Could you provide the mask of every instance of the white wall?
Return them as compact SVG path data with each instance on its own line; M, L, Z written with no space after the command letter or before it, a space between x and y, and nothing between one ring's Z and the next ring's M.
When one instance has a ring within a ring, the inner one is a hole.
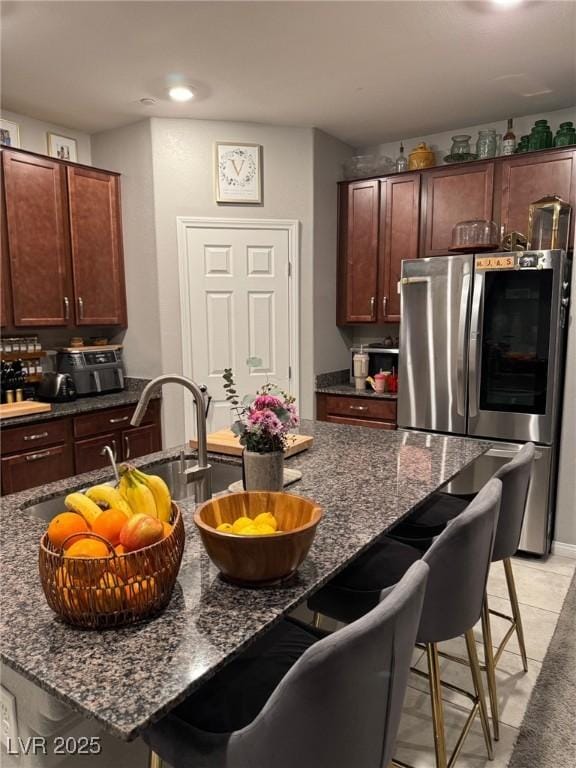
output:
M78 148L78 162L91 165L91 151L90 136L85 133L66 127L44 122L30 117L5 110L2 110L2 118L19 124L20 147L35 153L48 154L47 136L48 132L56 133L76 139Z
M474 153L479 130L493 128L499 133L505 133L507 125L506 119L492 123L456 128L440 133L416 137L404 137L405 156L408 156L409 152L420 142L425 141L436 153L437 164L442 164L444 156L449 154L452 142L452 136L459 134L466 134L471 135L471 146ZM529 134L535 120L540 119L547 119L554 133L555 133L560 123L569 120L576 123L576 107L514 118L514 132L518 141L522 135ZM400 140L369 147L365 147L357 151L387 155L395 160L399 153Z
M92 139L92 157L95 165L121 172L122 214L128 314L128 328L123 339L126 370L130 376L153 377L162 373L160 338L160 322L156 246L151 129L149 119L134 124L95 135Z
M301 270L301 318L300 407L303 416L312 417L314 400L313 319L312 177L313 169L313 133L311 129L279 127L227 122L153 118L151 121L161 337L162 369L166 372L181 372L182 368L176 221L177 216L196 216L295 219L300 220ZM216 205L214 196L213 175L213 149L215 141L245 141L263 145L263 206ZM185 394L180 388L167 388L164 411L167 444L181 443L184 438L182 408Z
M313 228L314 292L313 304L314 318L314 373L318 374L347 368L349 364L349 349L351 345L352 335L350 328L339 328L336 324L337 276L337 182L342 179L342 163L353 154L353 148L321 130L314 130L313 205Z

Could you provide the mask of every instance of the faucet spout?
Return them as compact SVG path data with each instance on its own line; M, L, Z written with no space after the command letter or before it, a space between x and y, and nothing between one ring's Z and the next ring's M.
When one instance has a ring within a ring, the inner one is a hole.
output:
M155 390L165 384L173 383L179 384L192 393L196 406L196 418L198 463L193 474L188 469L189 477L193 477L196 485L196 501L206 501L211 497L209 465L207 455L207 437L205 404L203 392L199 385L189 378L175 374L165 374L157 377L149 382L143 390L130 422L132 426L139 426L143 419L150 400Z

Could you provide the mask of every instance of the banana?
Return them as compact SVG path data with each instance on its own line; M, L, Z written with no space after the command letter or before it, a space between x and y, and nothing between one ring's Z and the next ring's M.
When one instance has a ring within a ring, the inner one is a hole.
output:
M92 501L102 508L112 508L120 510L129 516L133 515L129 505L124 499L118 490L108 485L96 485L86 490L85 495Z
M154 517L158 517L156 505L152 491L145 485L136 480L131 472L125 474L122 479L126 479L125 489L123 495L132 510L133 514L142 513Z
M151 490L155 501L158 519L163 522L169 522L171 518L171 497L169 489L166 483L161 477L144 473L134 468L131 474L136 480L141 482Z
M78 492L74 492L65 498L65 504L66 508L81 515L91 528L101 511L97 504L82 493Z

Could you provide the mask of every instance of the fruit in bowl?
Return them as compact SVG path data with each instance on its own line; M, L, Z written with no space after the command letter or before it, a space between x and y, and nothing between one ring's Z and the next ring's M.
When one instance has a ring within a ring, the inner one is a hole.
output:
M314 501L290 494L270 492L243 492L217 497L199 506L193 517L208 555L226 580L246 586L258 586L277 583L291 576L306 558L313 541L323 511Z

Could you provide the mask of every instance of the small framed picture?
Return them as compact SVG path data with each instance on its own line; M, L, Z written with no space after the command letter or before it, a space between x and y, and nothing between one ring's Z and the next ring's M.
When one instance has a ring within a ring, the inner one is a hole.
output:
M20 148L19 125L13 122L4 119L0 119L0 144L7 147L11 147Z
M47 133L48 145L48 152L49 156L66 161L77 162L77 143L76 139L52 133Z
M262 145L231 142L216 142L215 147L215 190L217 203L258 204L262 203Z

